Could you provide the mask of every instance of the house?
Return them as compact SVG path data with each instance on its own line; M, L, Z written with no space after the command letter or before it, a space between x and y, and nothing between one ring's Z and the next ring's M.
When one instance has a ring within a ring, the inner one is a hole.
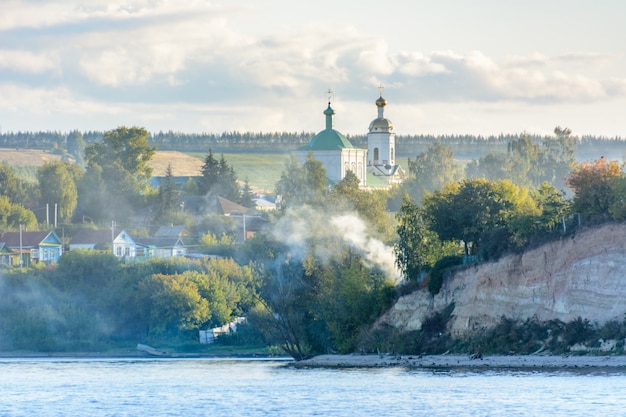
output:
M112 253L119 258L124 257L136 257L136 244L132 237L124 230L114 231L110 229L96 230L83 229L77 232L70 241L69 247L70 251L78 249L97 250L112 250Z
M6 232L0 239L0 244L3 244L18 256L17 265L29 266L33 263L40 262L48 263L57 262L61 256L63 251L63 245L61 239L52 231L39 231L23 232Z
M137 256L142 256L146 258L167 258L185 256L187 253L187 249L181 239L177 237L152 237L150 238L138 238L135 240L137 247Z
M0 264L7 265L19 265L19 254L11 250L4 242L0 242Z

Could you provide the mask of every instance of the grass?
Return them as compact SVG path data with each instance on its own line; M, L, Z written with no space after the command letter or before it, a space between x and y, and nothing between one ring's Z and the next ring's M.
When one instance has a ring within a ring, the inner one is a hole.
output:
M266 193L273 193L275 184L279 180L282 173L285 169L285 164L289 159L290 155L286 153L223 153L225 159L233 168L238 179L242 181L248 180L251 187L255 190ZM204 160L206 154L200 153L189 153L187 154L199 159ZM222 153L214 154L215 159L221 158Z

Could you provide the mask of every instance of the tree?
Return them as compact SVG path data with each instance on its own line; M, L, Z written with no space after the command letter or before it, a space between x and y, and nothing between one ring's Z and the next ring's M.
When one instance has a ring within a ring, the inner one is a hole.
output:
M76 184L67 163L61 162L47 162L37 170L37 176L41 199L39 204L52 206L56 205L61 223L70 223L75 210L77 206L78 194Z
M280 196L281 205L283 208L296 206L304 204L319 204L324 196L327 182L327 174L321 162L314 159L313 153L310 151L304 164L300 165L295 157L292 156L286 163L285 169L275 187L277 196Z
M67 139L67 150L69 154L73 156L76 163L79 167L84 168L85 166L84 154L86 145L82 134L79 131L75 130L68 134Z
M11 202L18 204L27 205L31 199L29 195L31 191L26 183L19 178L10 166L5 161L0 164L0 195L8 197Z
M21 225L28 229L37 227L37 220L33 212L25 208L21 205L12 203L7 196L0 195L0 229L18 230Z
M148 143L148 132L143 128L132 128L120 127L105 133L102 142L89 145L85 150L85 154L88 165L85 177L86 185L80 188L82 201L81 210L91 206L91 201L98 201L101 205L94 210L83 213L97 221L129 216L132 211L142 206L150 189L149 182L152 170L148 163L156 151L156 147L150 147ZM104 188L91 188L97 184L104 186Z
M412 281L420 281L424 275L442 254L444 251L442 245L436 233L429 230L422 211L416 204L412 203L408 195L409 194L405 194L401 208L396 217L398 225L397 228L398 240L394 247L394 252L396 256L396 264L402 273L403 277L407 280Z
M554 184L558 189L562 189L566 185L565 179L571 171L576 165L576 155L577 139L571 135L570 129L557 126L554 130L555 138L545 138L543 142L543 151L540 158L540 163L541 169L544 174L544 180Z
M466 167L467 178L484 178L493 181L509 178L509 173L507 169L508 159L507 155L502 153L490 153L481 157L477 160L471 161Z
M159 190L157 198L158 204L157 220L161 222L166 222L172 219L173 217L179 209L180 194L179 192L173 176L171 164L166 167L165 177L159 186Z
M428 195L423 199L424 215L428 222L429 228L437 233L442 240L457 240L464 241L465 255L477 255L483 235L488 231L507 226L509 220L521 210L530 210L534 205L526 188L518 187L508 180L493 182L482 179L463 180L458 183L449 184L441 190Z
M148 139L149 133L143 128L134 127L130 128L122 127L116 129L105 132L102 142L89 145L85 150L86 158L89 163L96 163L104 169L110 168L121 169L131 174L138 182L147 181L151 178L152 169L148 164L157 149L148 145Z
M603 157L596 161L583 163L576 166L565 181L568 187L573 190L575 194L572 203L572 208L575 213L580 213L583 218L594 221L605 220L610 218L610 213L609 209L618 197L614 192L613 183L622 176L622 171L618 161L610 161Z
M415 201L420 201L426 191L431 192L440 189L446 184L459 179L462 174L462 167L455 162L452 150L447 146L440 142L436 142L430 145L426 151L417 156L415 160L409 159L408 166L410 178L405 184L405 189Z
M359 185L359 179L352 171L348 171L345 177L332 189L330 205L341 211L356 211L361 218L365 220L373 231L385 240L391 240L394 234L393 225L393 220L386 208L386 205L388 193L383 190L377 190L369 191L361 189Z
M240 202L242 206L250 208L255 208L256 204L254 200L254 194L251 188L248 180L246 179L244 183L244 185L241 191L241 200Z
M241 194L236 175L232 166L228 164L223 154L221 156L219 161L215 159L211 150L209 150L209 154L206 155L204 163L201 170L202 176L199 186L200 192L204 194L209 194L219 196L235 202L240 202L241 198Z
M154 274L142 283L143 290L150 295L151 306L150 311L150 328L149 333L154 336L176 335L182 331L197 330L211 318L208 301L200 295L198 286L194 280L196 272L188 271L181 274L170 275Z
M521 186L530 186L534 184L538 185L542 176L542 172L538 172L540 168L538 163L539 157L539 148L532 140L529 135L523 134L519 139L511 141L508 146L509 154L509 159L507 164L508 178L514 183Z

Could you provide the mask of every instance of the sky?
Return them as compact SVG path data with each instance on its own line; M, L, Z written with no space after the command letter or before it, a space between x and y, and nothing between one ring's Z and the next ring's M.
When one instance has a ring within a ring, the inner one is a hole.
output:
M393 122L396 134L467 134L484 135L511 133L551 134L556 126L567 127L576 135L626 136L626 1L620 0L409 0L306 0L0 0L0 131L106 131L122 126L140 126L151 132L174 130L187 133L258 132L318 132L325 128L324 110L330 97L335 112L334 127L345 134L366 134L370 121L377 117L376 101L380 85L386 102L385 116Z

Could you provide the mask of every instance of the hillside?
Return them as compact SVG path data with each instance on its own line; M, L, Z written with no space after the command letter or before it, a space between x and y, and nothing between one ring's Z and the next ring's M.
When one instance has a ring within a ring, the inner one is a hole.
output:
M511 319L522 320L535 317L540 321L558 319L566 323L579 317L601 325L612 319L622 320L626 312L626 224L610 224L594 229L590 229L531 250L523 254L504 257L497 262L468 267L447 278L440 293L432 298L427 291L420 291L402 297L380 321L403 331L419 330L425 318L454 302L454 310L448 326L452 334L458 336L469 335L476 331L494 326L503 316Z

